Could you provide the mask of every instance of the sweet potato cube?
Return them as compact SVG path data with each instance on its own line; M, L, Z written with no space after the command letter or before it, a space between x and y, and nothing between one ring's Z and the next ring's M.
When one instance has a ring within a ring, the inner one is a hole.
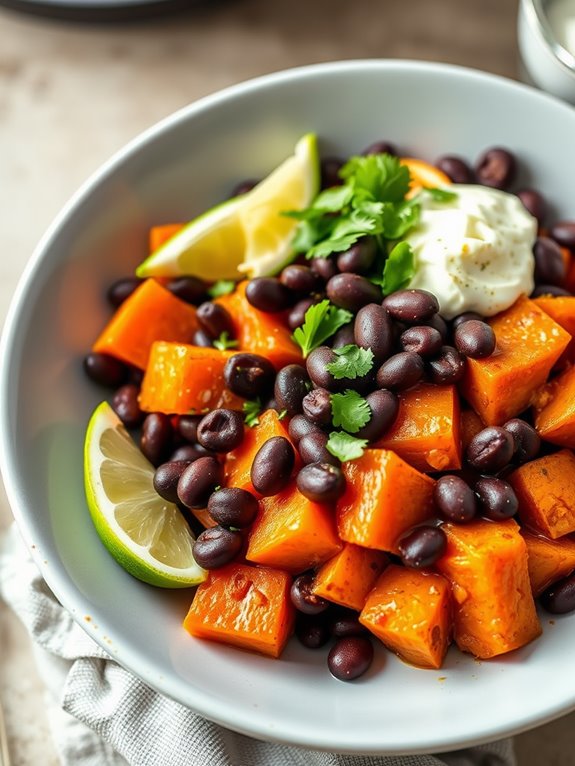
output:
M216 301L227 309L231 316L235 327L235 336L239 343L239 350L261 355L269 359L277 370L291 363L303 363L301 349L293 340L284 316L280 313L276 314L262 312L253 307L247 300L245 296L245 289L248 282L240 282L233 293L219 297Z
M108 354L141 369L146 368L152 344L157 340L189 342L198 326L195 308L176 297L153 278L143 281L116 311L94 344L92 351Z
M550 371L569 343L571 336L532 301L521 297L512 307L488 320L496 335L497 346L494 354L484 359L467 359L466 373L461 385L463 395L487 425L499 425L523 411L529 404L536 390L545 382Z
M263 498L260 504L260 512L250 531L246 559L255 563L276 567L292 573L298 573L321 564L336 554L341 548L341 543L338 538L332 509L311 501L304 496L292 485L275 496Z
M441 471L461 468L460 420L459 399L455 386L439 386L428 384L421 384L399 394L399 411L395 423L384 436L373 447L393 450L404 460L419 471Z
M158 341L152 345L149 360L141 387L139 404L142 410L152 412L162 412L168 414L179 414L200 413L219 407L241 409L244 401L226 389L223 372L225 363L234 352L223 351L180 343Z
M570 450L562 451L533 460L517 468L508 478L519 500L519 516L524 525L548 537L555 539L575 531L575 457Z
M369 548L398 553L397 542L403 532L433 515L433 500L434 480L410 466L393 451L380 449L366 449L362 457L342 464L346 480L346 491L337 504L337 522L340 539Z
M528 551L528 564L531 586L534 597L538 596L551 585L575 570L575 540L569 536L555 540L551 540L543 536L533 534L526 530L522 530L522 535L526 543Z
M273 569L247 566L242 564L231 564L208 573L207 580L198 586L191 606L183 624L186 630L193 636L223 643L275 657L280 655L292 632L295 614L289 595L292 579L288 573Z
M288 431L284 421L280 421L278 414L275 410L268 410L259 416L259 423L251 427L245 427L244 438L240 446L226 455L225 466L226 486L242 488L254 492L251 482L250 474L253 461L256 454L264 443L270 438L280 436L289 439Z
M164 224L151 227L149 234L149 250L150 254L155 252L158 249L182 229L185 224L178 223L176 224Z
M463 453L465 452L469 444L475 435L485 428L485 425L481 419L473 409L466 409L461 412L461 440Z
M575 297L571 296L541 296L532 301L538 306L571 336L571 340L563 354L559 360L559 364L574 361L575 357L575 316Z
M451 596L449 583L441 575L414 570L390 564L379 578L375 586L368 596L359 621L382 641L384 645L408 663L425 668L440 668L449 644L452 630L451 617Z
M437 563L437 569L451 582L454 599L454 637L459 649L485 659L517 649L539 636L541 632L529 581L527 547L513 519L500 522L481 520L464 525L444 524L443 528L448 538L447 551Z
M360 612L365 602L365 599L388 562L387 556L381 552L346 543L340 552L320 567L315 577L314 593L328 600Z
M575 448L575 367L569 367L546 386L539 396L536 405L535 426L541 437L547 441L566 447Z

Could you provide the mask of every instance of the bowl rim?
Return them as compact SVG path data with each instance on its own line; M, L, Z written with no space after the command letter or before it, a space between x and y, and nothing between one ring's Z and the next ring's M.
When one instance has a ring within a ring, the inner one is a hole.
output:
M47 584L80 627L105 650L109 649L101 634L82 622L75 608L82 600L81 592L62 568L50 567L43 560L41 550L34 545L33 515L25 513L22 502L24 481L20 478L18 464L10 437L11 410L8 392L14 389L18 366L8 362L18 357L21 345L18 335L19 318L27 294L60 229L96 188L124 162L166 131L225 102L284 83L329 74L357 72L411 72L425 76L433 73L498 87L510 91L522 91L535 101L564 113L575 122L575 110L555 97L510 79L463 66L434 62L399 59L353 59L301 66L277 71L234 84L203 97L179 109L138 134L96 169L62 207L39 241L22 273L9 306L0 340L0 469L11 509L21 535ZM264 740L331 752L362 754L413 754L445 751L482 744L502 737L516 734L553 720L575 709L575 688L570 699L564 698L539 713L512 719L495 727L476 726L471 736L462 740L460 735L435 737L411 747L404 742L387 744L382 750L371 742L360 745L342 730L337 737L302 736L291 725L277 726L272 731L247 709L239 711L236 705L208 699L202 693L188 686L188 701L181 704L228 729ZM144 658L117 640L113 658L157 691L179 702L178 685L165 678L161 689ZM94 621L99 623L99 607L91 605Z

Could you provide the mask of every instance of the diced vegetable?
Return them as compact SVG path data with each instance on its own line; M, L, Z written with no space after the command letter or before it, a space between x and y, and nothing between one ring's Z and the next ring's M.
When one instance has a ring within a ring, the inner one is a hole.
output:
M535 298L533 302L558 324L572 336L570 343L558 361L558 365L562 365L567 362L573 362L575 359L575 326L575 297L567 296L546 296Z
M294 573L298 573L321 564L336 554L342 547L337 535L333 513L329 507L313 502L302 495L293 485L278 494L261 499L261 511L250 531L246 558L255 563L276 567Z
M159 341L153 344L140 392L140 406L142 410L150 412L162 412L168 414L180 414L201 413L219 407L241 409L244 401L226 389L223 374L224 365L233 352L223 351L180 343Z
M522 530L522 535L526 543L528 551L528 564L531 586L534 597L538 596L552 584L566 576L575 569L575 540L570 537L565 537L555 540L551 540L541 535L532 534L526 530Z
M194 332L198 327L195 308L176 297L154 279L148 279L138 286L116 311L92 347L93 352L108 354L141 369L146 368L152 344L157 340L168 341L190 342Z
M411 182L408 198L415 196L422 188L433 187L439 187L451 184L451 179L443 172L431 164L417 158L403 157L400 160L402 165L407 166L410 172Z
M367 449L361 458L344 463L342 467L346 478L347 486L344 494L337 503L337 522L340 539L369 548L398 553L397 541L403 532L432 516L434 480L411 467L394 452L380 449Z
M209 572L208 579L197 588L191 607L184 621L184 627L191 635L224 643L275 657L280 655L293 629L294 611L289 595L291 577L287 573L273 569L234 564Z
M493 355L484 359L468 359L466 374L461 386L462 393L487 425L499 425L523 411L529 404L536 390L545 382L550 371L569 343L570 336L532 301L521 297L513 306L488 321L496 334L497 348Z
M450 586L446 579L440 575L391 565L382 574L368 597L360 616L360 622L382 641L384 645L407 662L423 668L440 668L450 641L452 629Z
M459 648L482 659L493 657L523 646L540 635L541 629L536 612L529 581L527 547L514 520L510 519L502 522L479 520L465 525L443 524L448 540L447 553L437 562L437 568L452 584L454 600L454 638Z
M575 531L575 457L569 449L536 459L521 466L508 477L519 501L519 514L522 524L553 539L558 538Z
M567 447L575 448L575 367L570 367L565 371L555 378L545 387L539 396L536 405L535 426L541 437L547 441Z
M149 230L149 250L150 254L154 252L181 230L185 224L178 223L176 224L166 224L154 226Z
M322 566L318 571L315 578L314 593L326 599L346 607L360 611L363 607L367 596L378 577L388 562L387 556L381 552L346 543L340 552Z
M465 452L472 438L485 428L485 425L481 419L473 409L466 409L461 412L461 437L462 451Z
M399 412L394 424L380 440L373 447L392 450L412 466L420 471L443 471L461 468L460 422L459 399L455 386L439 386L428 384L421 384L399 394Z

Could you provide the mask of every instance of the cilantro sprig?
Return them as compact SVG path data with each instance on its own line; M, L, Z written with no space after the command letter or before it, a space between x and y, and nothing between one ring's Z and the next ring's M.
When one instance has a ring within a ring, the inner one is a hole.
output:
M259 415L262 410L262 404L259 398L252 401L245 401L243 404L244 419L245 423L248 427L253 427L259 425Z
M335 431L330 433L326 446L329 452L343 462L360 458L363 454L363 452L368 443L367 439L361 439L344 432L339 431Z
M335 306L326 299L319 303L312 305L305 313L303 325L294 331L293 338L302 350L304 358L308 356L311 351L320 346L341 327L351 321L354 316L348 311Z
M388 295L393 292L403 289L408 285L415 273L415 256L411 247L407 242L403 241L397 243L391 250L387 258L384 263L382 278L374 278L373 281L381 286L384 295Z
M349 389L342 393L331 394L332 424L336 427L340 427L350 433L356 433L371 420L372 413L367 400L354 390Z
M223 331L218 338L213 341L213 346L219 350L224 351L238 346L238 340L232 339L229 338L229 334L227 331Z
M217 280L207 291L211 298L215 298L232 293L236 287L236 283L231 280Z
M326 365L326 368L333 376L337 380L344 379L353 379L364 376L372 369L373 365L374 355L371 349L362 348L354 344L350 344L333 350L336 359Z

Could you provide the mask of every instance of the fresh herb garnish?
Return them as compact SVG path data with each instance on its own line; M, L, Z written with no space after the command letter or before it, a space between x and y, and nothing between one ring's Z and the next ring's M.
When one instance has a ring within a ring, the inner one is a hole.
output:
M440 202L449 202L454 200L458 197L457 193L444 189L433 187L428 187L423 190L423 193L429 194L435 201Z
M224 351L231 348L236 348L238 345L238 341L233 339L229 339L229 333L226 331L224 331L220 334L219 338L213 341L213 346L219 350Z
M340 427L350 433L355 433L368 423L371 418L371 410L367 400L354 390L347 390L343 393L331 394L332 424L336 427Z
M259 425L259 415L262 409L262 404L259 398L253 401L245 401L243 404L244 419L247 426L252 427Z
M217 280L207 291L211 298L215 298L232 293L236 287L236 283L231 280Z
M384 295L388 295L393 292L403 289L409 284L415 273L415 256L411 247L407 242L403 241L396 244L391 251L384 263L383 274L381 279L374 279L381 287Z
M278 414L278 420L280 421L284 420L287 416L288 412L287 409L282 409Z
M351 321L353 316L350 312L332 305L329 300L325 299L319 303L313 305L306 311L303 325L294 331L293 337L302 350L303 356L307 357L310 352L321 345L341 327Z
M350 344L340 348L332 350L337 357L334 361L327 364L326 368L333 376L337 380L345 378L350 379L354 379L365 375L372 369L374 356L371 349L362 348L354 344Z
M334 431L330 433L326 446L329 452L343 462L360 458L363 454L363 452L368 443L367 439L360 439L347 433Z

